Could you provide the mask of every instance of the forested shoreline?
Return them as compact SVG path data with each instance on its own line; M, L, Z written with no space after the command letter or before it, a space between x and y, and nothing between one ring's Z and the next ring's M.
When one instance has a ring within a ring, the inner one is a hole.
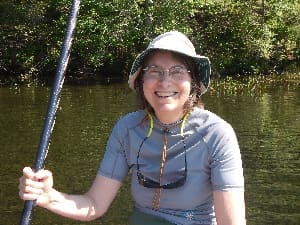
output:
M103 81L107 82L120 81L127 77L133 59L146 45L153 37L162 32L170 30L178 30L184 32L194 42L197 52L210 57L212 63L213 75L219 77L256 75L280 73L293 66L300 66L300 2L295 0L250 0L246 1L238 0L209 0L205 1L195 0L116 0L112 1L94 0L83 0L81 4L67 75L67 80L76 82L88 81ZM63 0L23 0L21 1L1 1L0 6L1 17L0 70L0 84L5 85L13 83L40 82L45 82L54 76L55 71L61 48L71 1Z

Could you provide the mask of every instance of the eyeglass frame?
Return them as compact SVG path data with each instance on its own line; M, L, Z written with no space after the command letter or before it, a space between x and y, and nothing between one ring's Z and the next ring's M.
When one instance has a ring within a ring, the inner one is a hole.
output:
M139 162L140 152L142 147L144 143L148 138L149 137L145 137L140 145L138 152L136 161L137 167L137 176L139 184L147 188L156 188L169 189L173 189L178 188L184 185L186 181L187 177L187 165L186 148L184 140L184 136L182 140L182 141L184 145L185 161L185 167L183 175L183 177L174 182L168 183L169 184L160 185L160 183L144 176L140 170L139 166Z
M146 78L154 80L161 80L166 77L166 72L168 72L168 77L172 79L173 80L180 81L184 79L187 74L188 76L191 72L190 70L183 66L176 65L168 69L164 69L156 65L147 65L149 66L145 66L142 70L144 73L144 79L146 76ZM149 74L149 70L152 69L157 69L157 74ZM181 70L179 74L173 73L177 71L175 70Z

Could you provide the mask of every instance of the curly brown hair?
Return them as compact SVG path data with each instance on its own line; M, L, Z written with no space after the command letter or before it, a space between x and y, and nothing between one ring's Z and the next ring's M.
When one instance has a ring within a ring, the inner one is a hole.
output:
M195 64L191 58L181 54L173 52L171 52L174 57L184 62L190 72L191 78L192 78L190 95L184 106L184 111L186 112L190 111L193 107L197 107L204 108L204 105L201 99L201 85L195 75L197 73L197 69ZM149 111L149 112L153 112L153 109L146 99L144 95L143 86L143 79L144 73L142 69L135 80L134 85L136 92L136 96L137 108L140 109L145 109ZM152 51L145 57L141 66L141 68L144 68L147 64L148 60L155 51L163 51L161 50L155 50L153 51Z

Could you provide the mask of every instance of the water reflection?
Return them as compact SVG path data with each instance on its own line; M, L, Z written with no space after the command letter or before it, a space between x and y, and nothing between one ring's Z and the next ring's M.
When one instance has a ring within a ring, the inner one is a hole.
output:
M299 224L300 218L300 123L300 88L291 90L287 88L278 87L270 88L264 95L255 98L247 95L237 96L217 96L207 93L204 100L208 109L218 114L231 123L237 132L241 147L245 171L246 187L246 198L248 225L273 224ZM115 84L107 86L64 86L48 157L46 163L46 167L51 169L55 176L55 187L62 191L76 193L81 193L88 188L96 173L106 141L114 123L124 114L134 109L134 94L128 89L126 84ZM16 89L0 88L0 108L1 178L0 182L1 198L0 212L1 216L1 224L18 224L23 204L18 198L17 181L22 167L33 163L47 107L50 89L45 87ZM125 224L132 205L128 182L126 182L108 214L103 218L87 224ZM41 209L36 209L33 224L54 224L67 225L88 223L70 221Z
M300 119L299 88L295 91L289 91L281 89L271 89L261 97L254 99L248 96L233 97L221 99L212 98L208 100L208 105L212 110L220 113L225 118L231 122L237 131L239 138L244 161L246 184L247 216L250 224L299 224L300 218L300 206L299 202L300 190Z

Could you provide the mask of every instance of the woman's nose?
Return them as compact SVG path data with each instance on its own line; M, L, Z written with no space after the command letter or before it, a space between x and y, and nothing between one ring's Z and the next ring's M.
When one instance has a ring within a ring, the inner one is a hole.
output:
M163 70L159 80L162 81L170 81L168 80L172 79L170 75L170 71L168 70Z

